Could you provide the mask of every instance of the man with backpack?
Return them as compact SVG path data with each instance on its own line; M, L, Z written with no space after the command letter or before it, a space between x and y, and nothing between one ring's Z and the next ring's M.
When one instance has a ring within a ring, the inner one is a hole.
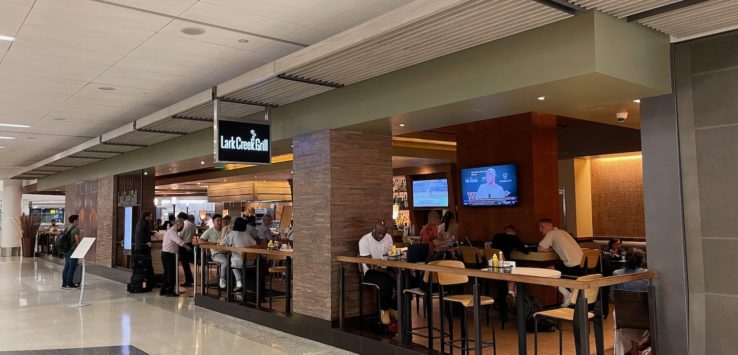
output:
M70 225L62 233L59 237L56 246L60 252L63 252L65 262L62 274L62 288L77 288L80 286L74 283L74 276L78 261L77 259L71 258L71 256L81 239L80 229L78 227L79 219L79 215L71 215L68 219Z

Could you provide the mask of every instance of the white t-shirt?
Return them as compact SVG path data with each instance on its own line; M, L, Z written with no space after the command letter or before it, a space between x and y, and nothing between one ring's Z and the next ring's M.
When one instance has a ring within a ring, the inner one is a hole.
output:
M361 238L359 242L359 254L363 257L371 256L372 259L381 259L383 255L388 254L390 248L394 243L390 234L386 234L379 242L372 235L372 233L368 233ZM367 265L362 264L364 273L366 273L369 269Z
M505 192L503 188L497 184L493 185L485 184L480 185L476 194L476 199L500 198L505 198Z
M565 231L559 229L555 227L550 231L549 231L539 243L539 245L544 249L553 249L564 264L568 267L573 267L578 266L581 264L583 253L581 248L573 237Z

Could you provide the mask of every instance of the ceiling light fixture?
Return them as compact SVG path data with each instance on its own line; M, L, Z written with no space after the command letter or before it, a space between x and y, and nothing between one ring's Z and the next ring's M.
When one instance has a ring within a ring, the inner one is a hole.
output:
M15 40L15 37L10 36L0 35L0 41L11 41L11 42Z
M641 100L640 102L640 99L634 99L633 102L636 103L640 104Z
M0 126L5 127L22 128L29 128L32 126L20 124L12 124L0 123Z
M98 90L105 91L115 91L116 89L115 87L105 86L101 87L98 87Z
M400 123L399 125L400 127L404 127L407 126L403 123Z
M0 136L0 139L9 140L14 140L17 138L13 137L5 136Z
M201 161L200 164L203 165L206 163L203 161Z
M198 27L186 27L181 30L182 33L189 35L201 35L205 33L206 31L205 29Z
M536 98L538 99L536 100L543 101L547 98L544 96L540 96Z
M247 39L239 39L238 42L244 44L249 43L249 40Z
M144 171L144 175L148 175L148 172L146 171Z

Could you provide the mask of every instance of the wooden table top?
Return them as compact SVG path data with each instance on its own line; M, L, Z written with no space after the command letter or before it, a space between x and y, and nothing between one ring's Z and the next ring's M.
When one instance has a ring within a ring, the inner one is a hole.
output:
M514 267L511 269L511 273L517 275L522 275L542 277L549 278L561 278L561 272L557 270L553 269L546 268L524 267ZM481 271L490 271L490 268L485 268Z
M293 256L293 249L285 250L275 250L256 247L236 247L224 246L213 243L209 243L201 241L197 245L200 247L224 251L239 252L243 253L258 254L266 255L285 256Z
M534 276L500 272L494 272L471 269L456 268L432 265L421 263L411 263L404 261L396 261L344 256L338 256L335 261L355 264L362 263L378 266L390 267L399 269L414 270L433 272L441 272L493 280L520 282L530 284L536 284L548 286L562 287L578 289L585 289L601 287L630 282L640 280L656 278L657 274L652 271L615 276L604 277L592 280L580 281L569 279L558 279L547 277Z

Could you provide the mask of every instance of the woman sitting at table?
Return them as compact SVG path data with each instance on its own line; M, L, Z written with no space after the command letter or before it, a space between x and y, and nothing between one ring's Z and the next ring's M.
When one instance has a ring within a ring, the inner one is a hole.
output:
M439 251L445 251L449 245L456 241L452 238L444 238L439 234L438 227L440 219L438 212L434 211L429 211L427 224L422 227L420 234L420 244L427 244L429 249L429 255L433 255L434 252Z
M235 247L249 247L256 246L257 242L246 232L247 221L243 218L237 217L234 223L233 230L224 237L221 241L221 245ZM233 291L239 291L242 287L242 279L241 268L244 264L242 253L238 252L231 252L231 264L236 281L236 285ZM251 266L255 264L255 260L246 260L246 266Z
M451 211L447 211L443 216L441 220L441 224L438 225L438 231L440 236L449 237L458 237L459 226L454 217L454 215Z

